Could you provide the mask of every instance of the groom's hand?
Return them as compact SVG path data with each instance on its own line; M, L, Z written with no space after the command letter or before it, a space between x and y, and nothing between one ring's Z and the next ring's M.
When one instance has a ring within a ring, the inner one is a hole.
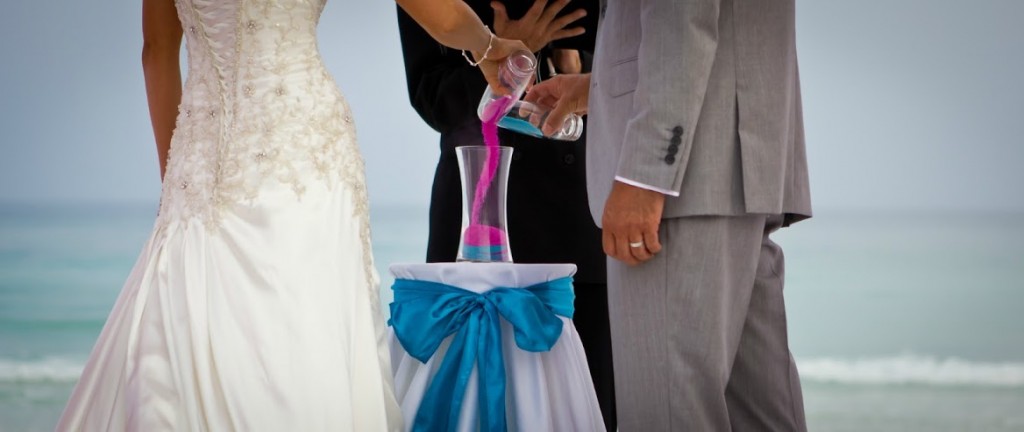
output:
M583 115L587 114L591 74L568 74L558 75L533 86L525 98L526 101L545 107L553 107L541 129L547 136L561 129L567 117L572 113Z
M629 265L638 265L650 259L662 249L658 234L665 198L664 194L615 181L610 195L606 203L602 220L603 234L603 247L606 254Z

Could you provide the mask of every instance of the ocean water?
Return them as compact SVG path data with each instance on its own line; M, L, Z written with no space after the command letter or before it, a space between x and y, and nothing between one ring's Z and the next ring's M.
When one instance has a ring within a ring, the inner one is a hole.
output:
M903 214L824 212L811 220L780 232L775 238L785 248L790 342L800 369L810 430L820 431L1024 431L1024 214ZM113 302L152 227L155 204L0 205L0 431L51 431ZM375 256L386 287L391 284L386 269L390 262L422 262L426 237L426 208L417 207L380 207L373 210Z

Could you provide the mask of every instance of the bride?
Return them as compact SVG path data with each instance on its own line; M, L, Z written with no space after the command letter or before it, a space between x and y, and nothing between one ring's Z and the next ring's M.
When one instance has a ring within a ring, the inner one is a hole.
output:
M401 418L392 390L391 372L371 251L364 169L349 108L319 58L315 29L326 0L143 0L143 66L163 185L159 213L152 234L126 282L57 427L60 431L161 430L377 431L402 429ZM461 0L398 0L399 4L446 46L472 51L489 81L495 83L497 62L524 45L494 37ZM182 90L178 59L183 34L188 48L188 76Z

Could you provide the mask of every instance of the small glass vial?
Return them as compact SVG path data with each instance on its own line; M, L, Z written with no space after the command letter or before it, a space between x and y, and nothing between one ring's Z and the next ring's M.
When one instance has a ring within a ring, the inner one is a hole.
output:
M503 63L499 65L498 76L502 88L507 93L503 95L496 93L489 84L485 90L478 107L478 116L482 122L492 122L496 121L509 112L512 107L512 102L518 101L522 96L530 82L534 79L537 65L537 61L533 54L527 51L517 51L507 57Z
M512 105L511 109L498 123L499 127L534 137L566 141L575 141L582 135L584 122L581 117L574 113L570 113L559 130L555 131L552 135L545 135L541 129L550 114L551 108L534 104L526 101L517 101Z

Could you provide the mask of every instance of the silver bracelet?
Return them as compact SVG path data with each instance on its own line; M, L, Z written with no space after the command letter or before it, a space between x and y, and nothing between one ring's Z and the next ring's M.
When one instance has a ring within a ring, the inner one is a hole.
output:
M474 67L478 67L483 61L487 59L487 56L493 47L493 42L495 38L495 34L490 31L489 27L485 26L489 34L489 39L487 48L482 56L479 60L475 62L466 54L466 50L462 50L462 55L470 65Z

